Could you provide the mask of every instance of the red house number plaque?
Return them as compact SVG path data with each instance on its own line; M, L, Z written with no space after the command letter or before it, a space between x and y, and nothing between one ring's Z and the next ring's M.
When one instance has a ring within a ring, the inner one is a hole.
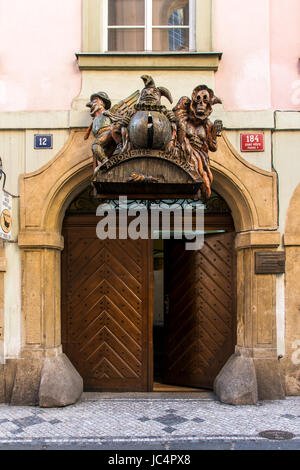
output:
M255 152L264 151L264 133L244 133L240 134L240 141L241 151L244 152L248 152L253 151Z

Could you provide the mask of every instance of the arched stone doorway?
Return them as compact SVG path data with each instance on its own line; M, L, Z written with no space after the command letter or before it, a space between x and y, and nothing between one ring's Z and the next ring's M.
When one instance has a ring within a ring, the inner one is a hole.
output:
M98 240L95 227L101 218L95 216L99 202L92 196L92 188L88 187L72 201L66 212L63 224L64 248L62 255L62 337L63 351L83 377L85 390L110 391L148 391L168 389L172 386L212 388L214 379L234 351L236 343L236 259L234 245L235 232L230 210L226 202L214 191L204 207L204 247L199 251L187 251L184 238L177 239L161 237L155 240L110 239ZM165 206L174 207L175 203L182 209L187 200L163 200ZM150 215L151 199L138 200ZM118 198L109 202L118 209ZM128 200L128 206L132 211L135 201Z
M84 130L72 131L68 141L62 150L53 160L36 172L22 176L20 183L20 223L19 246L22 250L22 289L23 293L22 308L22 346L21 357L18 361L15 381L19 381L18 390L25 390L35 382L35 390L39 391L39 384L43 377L43 366L46 361L61 355L60 305L61 288L60 283L60 252L64 246L61 231L65 211L71 201L88 184L92 171L92 159L90 155L90 141L84 141ZM237 344L236 349L241 356L250 358L255 366L260 398L282 397L282 390L277 361L276 330L275 275L254 275L254 252L261 249L276 250L280 242L280 235L277 231L277 205L276 176L275 172L268 172L253 166L241 158L232 147L223 133L219 141L219 149L211 158L215 189L226 201L231 209L237 234L235 245L237 252ZM30 382L25 378L24 370L30 370L33 366L35 371ZM18 392L15 388L15 402L18 402ZM19 402L24 400L26 394L22 392ZM55 369L50 381L55 382Z

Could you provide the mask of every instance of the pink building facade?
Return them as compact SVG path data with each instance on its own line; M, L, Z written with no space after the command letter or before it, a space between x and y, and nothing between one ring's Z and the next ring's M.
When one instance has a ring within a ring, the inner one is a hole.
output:
M243 228L243 221L234 221L239 238L248 236L253 241L257 232L276 232L279 241L274 244L249 242L249 249L274 250L285 254L285 272L274 276L272 299L272 359L277 382L274 388L278 393L261 392L262 398L281 398L285 395L300 395L300 322L299 318L300 290L295 281L300 273L300 74L300 4L298 0L286 0L283 7L281 0L254 0L250 2L237 0L207 0L183 1L182 5L190 8L189 48L179 51L107 51L109 0L33 0L9 2L0 0L0 153L6 178L5 190L12 196L12 238L0 240L0 401L9 401L5 389L7 364L17 363L26 357L24 346L25 303L29 294L24 289L24 264L21 237L23 193L21 179L50 167L68 146L74 132L88 128L90 120L86 105L92 93L102 90L109 94L113 105L137 89L141 74L151 74L156 82L169 88L177 99L183 95L190 95L195 85L207 84L223 102L214 109L213 118L222 120L225 135L240 165L267 177L274 178L274 196L270 209L275 211L274 224L264 228ZM264 145L261 151L247 152L241 148L241 137L243 133L263 134ZM53 135L52 149L37 149L33 146L35 134ZM254 183L248 200L259 197ZM251 294L250 310L255 312L254 295ZM260 348L268 347L268 339L261 339ZM14 402L26 403L25 393ZM261 306L261 320L269 308ZM257 381L264 367L257 366ZM259 211L253 210L253 217L259 219ZM163 4L171 8L172 2L166 0ZM36 348L39 352L42 347L38 342ZM234 184L240 179L237 172ZM150 0L144 4L150 9Z
M245 111L262 110L299 111L300 92L299 77L299 52L300 40L297 32L300 16L300 6L298 0L288 0L288 5L283 9L280 0L256 0L247 3L236 0L213 0L213 32L212 36L213 50L224 53L215 77L216 93L222 96L225 109L229 111ZM81 75L77 65L75 54L82 51L82 6L80 0L64 0L63 5L58 1L48 2L31 0L27 2L17 1L17 15L14 6L2 0L0 4L1 11L0 24L1 63L0 88L0 111L26 111L67 110L71 109L72 102L81 91Z

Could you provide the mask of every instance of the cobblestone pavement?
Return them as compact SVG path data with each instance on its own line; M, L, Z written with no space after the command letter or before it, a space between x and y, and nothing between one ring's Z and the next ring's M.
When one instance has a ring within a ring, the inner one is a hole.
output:
M0 405L0 449L3 444L31 443L36 441L53 444L74 443L79 442L104 444L110 442L124 444L132 441L155 442L163 440L191 442L202 440L267 440L259 436L260 432L267 430L279 430L293 433L295 441L300 438L300 397L288 397L284 400L260 402L257 406L233 406L222 404L211 394L167 395L143 394L104 394L84 393L78 403L62 408L45 409L37 407Z

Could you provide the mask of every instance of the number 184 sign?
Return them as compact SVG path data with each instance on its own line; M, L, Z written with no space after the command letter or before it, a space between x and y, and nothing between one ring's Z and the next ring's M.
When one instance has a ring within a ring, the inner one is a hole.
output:
M254 151L255 152L264 151L264 133L243 133L241 134L240 135L240 141L241 151L244 152Z

